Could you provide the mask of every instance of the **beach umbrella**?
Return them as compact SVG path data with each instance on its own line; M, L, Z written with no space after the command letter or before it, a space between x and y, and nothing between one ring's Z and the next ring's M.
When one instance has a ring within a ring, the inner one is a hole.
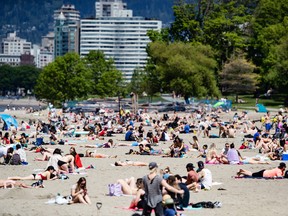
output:
M14 125L17 129L18 127L18 123L16 119L10 115L6 114L0 114L0 118L2 118L2 119L6 124L8 129L9 128L10 128L11 125Z
M216 103L213 105L213 108L216 108L220 106L226 104L224 102L220 101Z

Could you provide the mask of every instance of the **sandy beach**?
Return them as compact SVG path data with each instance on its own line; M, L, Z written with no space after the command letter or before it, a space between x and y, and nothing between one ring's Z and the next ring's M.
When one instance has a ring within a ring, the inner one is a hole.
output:
M62 216L71 215L75 216L80 215L124 216L131 215L135 212L126 209L132 200L132 196L127 196L115 197L107 196L109 183L114 183L120 178L128 178L132 176L136 178L142 177L148 173L148 167L117 167L110 165L119 160L128 160L148 162L154 161L158 163L160 168L164 168L169 166L173 174L179 174L183 176L187 174L186 168L186 164L192 162L195 166L200 159L197 158L198 152L189 151L186 158L165 158L158 156L124 155L132 148L136 150L139 147L118 147L107 149L97 149L97 152L112 155L118 155L117 159L109 158L98 159L85 157L81 158L85 167L91 164L96 168L86 170L84 174L79 175L69 174L69 180L44 181L45 188L35 189L25 189L21 188L9 189L0 189L0 215L10 216L19 215L23 216L44 215L55 215ZM271 161L271 164L265 165L256 164L240 165L206 165L207 168L211 170L213 177L213 181L221 184L213 186L210 191L190 192L190 203L196 203L202 201L219 201L223 204L221 208L192 210L186 210L182 213L185 215L256 215L268 216L277 214L281 216L287 215L287 196L286 198L288 179L275 180L253 179L238 179L232 178L236 173L239 168L255 171L273 168L279 165L279 161ZM82 176L86 177L88 190L92 203L90 206L79 204L66 205L46 204L44 203L55 197L57 193L65 196L70 194L71 187ZM27 152L29 165L24 166L0 165L0 179L6 179L10 176L24 176L32 174L38 169L44 169L48 162L36 161L32 161L35 157L41 155L31 152ZM245 134L238 132L236 138L219 138L215 139L199 137L199 145L216 143L218 152L220 152L226 142L230 143L234 142L237 149L238 149ZM11 111L10 113L17 116L18 123L20 119L45 119L47 112L44 111L39 114L26 114L25 111ZM86 143L90 144L103 143L111 137L105 137L105 140L97 140L78 143L75 147L78 153L85 153L86 148L79 146ZM241 150L242 156L254 156L258 154L258 150L251 149ZM249 110L248 114L250 119L259 120L263 113L257 113ZM117 134L112 137L115 143L124 142L124 134ZM192 140L193 134L179 134L186 144ZM154 149L168 148L173 141L162 142ZM52 148L58 147L62 149L64 153L68 153L70 145L57 145ZM220 114L222 119L231 119L234 112ZM102 203L102 208L97 210L96 205L97 201ZM213 128L211 134L218 134L218 129ZM145 127L145 135L146 133L150 127ZM34 182L26 180L27 185ZM217 190L223 188L227 190ZM260 122L256 123L260 126Z

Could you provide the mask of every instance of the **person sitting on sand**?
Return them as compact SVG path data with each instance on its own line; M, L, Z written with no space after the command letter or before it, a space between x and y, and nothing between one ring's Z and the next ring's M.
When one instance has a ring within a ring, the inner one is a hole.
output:
M26 153L22 147L21 144L16 144L16 148L15 153L19 154L21 161L21 162L25 162L23 163L27 162L27 158Z
M86 154L85 155L86 157L99 158L117 158L117 155L111 156L104 154L97 153L96 151L92 152L93 151L86 150Z
M129 161L119 161L115 162L115 166L148 166L148 163L137 161L133 161L127 160Z
M206 161L204 161L208 164L217 164L221 163L220 157L218 156L216 148L216 144L214 143L212 143L209 147L208 151L206 155Z
M91 205L91 201L88 195L87 189L86 186L86 182L87 184L86 178L82 177L77 181L77 184L74 184L71 189L72 203L80 203L87 204Z
M230 165L231 164L240 164L240 162L239 151L235 149L235 146L233 142L232 144L231 142L230 147L227 153L226 157Z
M136 138L133 132L133 130L134 130L132 126L129 126L128 130L125 135L125 141L136 141Z
M197 136L193 136L193 143L189 142L192 147L192 149L195 149L199 151L200 150L200 146Z
M194 165L192 163L188 163L186 166L186 168L188 173L187 175L187 179L185 183L186 184L188 189L192 190L196 190L198 179L199 181L198 175L194 170Z
M199 177L199 183L197 183L201 186L199 187L202 191L202 189L209 190L212 188L212 174L210 170L206 168L205 167L203 161L199 161L197 162L198 166L197 172Z
M0 160L3 156L4 160L5 161L7 154L7 148L1 145L0 146Z
M278 167L270 170L266 170L264 169L258 172L252 173L251 171L240 169L237 173L237 175L238 177L243 176L247 176L259 178L265 177L263 178L269 178L282 177L284 176L284 172L286 168L286 164L282 162L281 162Z
M55 172L55 168L53 166L49 166L44 172L37 174L32 174L28 176L22 177L16 176L12 177L8 177L8 180L54 180L58 178L58 177Z
M208 151L208 147L206 144L201 147L203 148L199 150L199 156L198 154L197 158L202 157L202 158L206 158L206 156Z
M227 134L228 138L235 138L236 136L236 128L235 130L234 125L230 125L227 130Z
M169 147L171 150L171 157L181 157L185 155L186 153L186 149L182 138L181 140L177 135L174 140L172 145Z
M62 157L64 158L61 160L67 164L63 164L61 167L61 169L68 173L74 173L75 169L74 171L74 156L70 154L68 154Z
M70 147L70 156L71 154L74 158L74 166L79 169L80 168L82 168L83 167L82 162L80 158L79 154L77 154L76 149L74 147Z
M132 200L130 205L129 208L133 209L137 208L138 209L143 209L144 207L144 196L145 192L144 189L143 182L142 178L138 178L136 182L137 191L136 194L135 198L132 199L134 200Z
M61 153L61 149L57 148L53 151L53 155L50 158L48 162L47 167L52 166L54 167L57 172L67 173L68 171L68 166L66 160L68 159L64 159L64 158Z
M174 201L176 206L179 206L179 208L187 207L189 202L190 196L189 190L186 185L180 182L174 175L170 175L166 180L168 184L176 189L185 191L184 192L184 194L182 195L169 191L168 190L163 193L168 194L169 194ZM181 183L181 188L180 186Z

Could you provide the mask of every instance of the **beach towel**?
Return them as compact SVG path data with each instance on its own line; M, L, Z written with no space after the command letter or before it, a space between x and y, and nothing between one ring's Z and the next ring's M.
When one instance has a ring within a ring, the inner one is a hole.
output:
M232 176L232 178L239 179L263 179L268 180L281 179L285 179L282 177L269 178L267 177L259 177L245 176Z
M258 104L256 105L258 109L257 111L262 113L266 113L267 111L266 107L262 104Z
M178 209L176 210L180 212L194 210L199 210L203 208L201 207L197 207L187 206L189 207L184 207L183 210L178 210ZM144 210L142 209L135 208L125 207L114 207L117 208L121 208L119 209L127 210L135 212L141 212ZM152 210L152 214L154 211L155 210Z
M190 206L186 207L183 207L184 210L199 210L203 208L201 207L197 207L197 208Z

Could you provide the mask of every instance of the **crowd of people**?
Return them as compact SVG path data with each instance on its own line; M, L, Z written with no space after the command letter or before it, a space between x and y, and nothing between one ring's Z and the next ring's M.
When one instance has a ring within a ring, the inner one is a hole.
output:
M162 116L157 112L152 115L143 112L139 112L135 114L122 112L122 116L94 113L58 113L54 110L49 112L47 121L39 120L21 121L21 126L17 128L12 124L8 129L2 119L3 129L0 133L0 158L4 158L2 164L24 165L28 163L26 152L30 151L42 155L38 157L34 157L34 161L46 161L47 165L45 171L27 176L13 176L0 181L0 187L4 188L17 186L26 188L43 186L43 181L59 179L63 175L74 173L94 166L84 166L81 157L100 158L117 158L117 155L109 155L98 152L105 148L112 148L129 147L130 151L126 155L136 154L145 156L156 155L161 157L188 158L194 151L199 156L198 167L196 171L193 162L186 165L187 174L172 173L168 167L158 172L158 164L154 162L149 163L130 160L123 161L119 160L115 162L114 166L147 166L149 170L148 174L138 178L119 179L116 183L121 184L123 193L135 196L132 201L130 207L143 209L143 215L150 215L153 209L157 215L176 215L179 209L187 208L190 204L189 199L189 191L211 190L212 186L212 174L205 164L268 164L275 160L281 160L283 154L288 153L288 117L280 111L273 117L269 111L259 120L250 120L247 112L242 112L239 116L236 112L229 120L223 121L220 117L220 109L207 113L204 109L182 115L175 112L169 116L166 114ZM72 203L92 204L87 192L86 178L81 177L71 189ZM238 176L277 177L284 177L285 163L281 163L278 168L272 171L265 170L255 173L242 169L237 172ZM226 142L224 146L216 146L217 139L226 138L232 140L237 136L243 136L243 142L239 149L231 142ZM241 149L256 149L260 153L252 157L242 156ZM84 153L77 153L75 147L82 139L90 143L80 146ZM209 145L201 142L200 137L212 138L214 142ZM61 145L71 145L66 155L62 152ZM39 182L31 186L19 181L31 180ZM191 139L187 142L182 138L183 134L190 134ZM115 134L121 134L123 141L114 139ZM175 208L171 210L169 206L172 202Z

